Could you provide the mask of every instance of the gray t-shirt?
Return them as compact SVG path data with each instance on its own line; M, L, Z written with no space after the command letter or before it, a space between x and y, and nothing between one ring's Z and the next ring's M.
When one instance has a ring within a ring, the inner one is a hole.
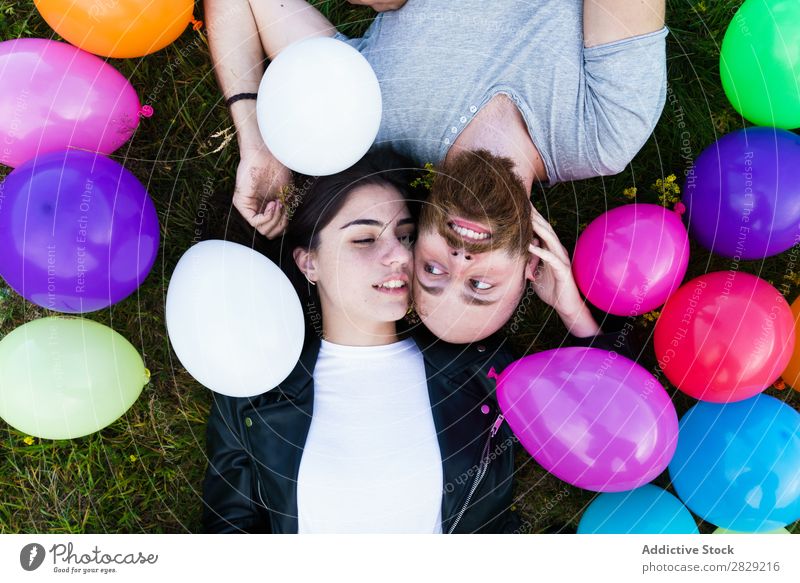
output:
M362 38L351 39L339 33L335 36L359 50L373 67L380 83L383 97L383 117L375 144L389 144L418 163L440 163L464 127L493 96L501 92L512 98L523 115L532 140L542 157L551 183L621 172L649 138L663 109L666 95L665 28L655 32L589 48L583 46L583 0L410 0L399 10L379 13Z

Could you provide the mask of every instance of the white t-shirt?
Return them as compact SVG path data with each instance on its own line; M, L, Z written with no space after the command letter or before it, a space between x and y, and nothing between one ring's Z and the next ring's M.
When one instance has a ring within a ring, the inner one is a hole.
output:
M387 345L364 347L344 346L323 340L314 371L314 401L312 421L301 460L298 479L298 528L300 533L440 533L443 478L441 456L432 415L423 358L413 338Z

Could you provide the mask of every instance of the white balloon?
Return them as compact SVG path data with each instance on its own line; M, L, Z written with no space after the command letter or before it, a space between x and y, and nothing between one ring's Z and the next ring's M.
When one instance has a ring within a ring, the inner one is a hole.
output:
M347 43L328 37L317 37L296 42L285 48L268 66L260 84L257 101L257 118L261 134L270 152L285 166L300 173L315 176L330 175L350 167L366 153L375 140L381 122L382 106L380 87L375 73L365 58Z
M246 397L261 394L282 382L294 368L302 350L304 335L303 313L299 298L285 274L265 256L245 246L223 240L208 240L194 245L183 255L176 266L169 284L166 301L166 321L169 338L181 363L198 382L215 392L234 397Z

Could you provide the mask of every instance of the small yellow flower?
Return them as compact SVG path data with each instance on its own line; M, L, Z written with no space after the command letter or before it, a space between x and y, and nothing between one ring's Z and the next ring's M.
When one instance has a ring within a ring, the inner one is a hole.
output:
M138 459L136 455L131 454L129 457L130 462L134 462Z
M629 187L624 189L623 192L624 196L631 199L636 197L637 193L637 187L633 186L635 187Z
M431 190L436 173L433 164L427 161L424 166L427 171L425 175L412 181L410 185L412 188L420 186L424 186L427 190Z
M23 440L25 444L29 445L29 446L34 444L34 438L31 436L26 436Z
M797 273L793 271L790 271L784 275L783 278L789 280L792 284L796 286L800 285L800 273Z
M653 310L653 311L642 314L643 317L646 322L655 322L658 318L660 315L660 311L656 310Z
M660 203L664 206L678 202L680 198L681 187L676 183L677 178L675 174L669 174L665 179L658 178L652 187L658 194Z
M695 8L696 8L698 12L706 12L707 8L706 4L704 0L702 0L697 4Z

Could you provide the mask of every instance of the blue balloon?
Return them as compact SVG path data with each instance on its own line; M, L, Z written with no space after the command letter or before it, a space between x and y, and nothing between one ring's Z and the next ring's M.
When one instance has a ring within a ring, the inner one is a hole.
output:
M699 534L698 529L694 519L689 511L674 495L652 484L647 484L633 490L601 494L594 499L582 516L577 529L577 534Z
M679 497L693 512L712 524L731 530L751 532L769 531L792 523L800 518L800 414L790 406L771 396L761 393L751 398L732 403L699 402L684 415L679 424L679 435L676 451L668 467L673 485Z

